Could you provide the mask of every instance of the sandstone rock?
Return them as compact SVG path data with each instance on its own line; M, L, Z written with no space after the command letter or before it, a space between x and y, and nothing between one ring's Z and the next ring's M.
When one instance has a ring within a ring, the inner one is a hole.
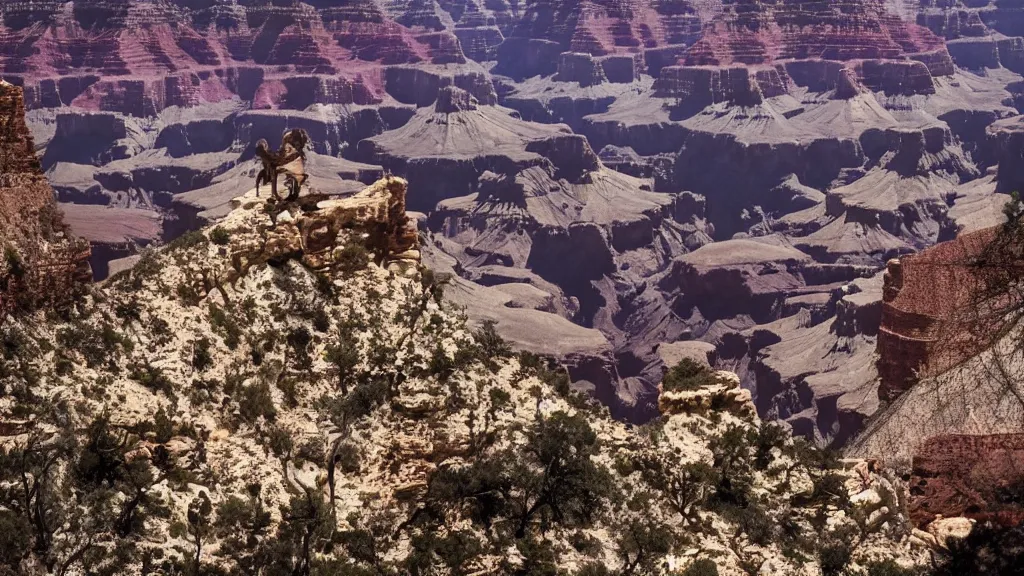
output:
M660 344L657 349L657 353L665 366L670 367L674 366L684 359L688 359L693 360L709 368L714 364L711 359L715 353L715 345L706 342L696 341L680 341L682 342L666 343Z
M221 225L228 230L261 230L264 234L258 243L238 245L230 255L234 267L220 272L219 283L231 283L252 266L289 257L298 257L311 268L320 269L332 266L336 257L335 252L347 242L363 242L360 236L363 229L370 235L365 245L387 264L398 254L405 253L418 242L414 227L405 214L406 182L395 177L380 181L349 198L337 200L324 200L308 196L299 201L316 206L316 211L283 211L272 219L264 208L269 199L256 197L254 191L232 202L237 207ZM415 267L418 263L406 257L399 261L405 266Z
M705 415L712 411L723 410L742 418L751 419L756 418L756 411L749 391L739 388L739 379L735 374L720 371L715 373L716 383L696 390L661 391L658 398L658 409L664 415L673 415L682 414Z
M682 66L671 66L663 69L655 85L656 93L661 96L678 98L680 102L679 106L692 110L699 110L711 104L726 101L741 106L751 106L761 103L763 96L758 84L749 74L747 68L741 67L725 68Z
M885 278L881 322L878 341L880 386L879 393L882 398L893 400L923 375L922 369L927 368L930 374L936 374L972 355L972 350L965 350L950 358L930 358L931 345L937 341L943 321L970 299L973 274L968 264L991 240L995 231L989 229L962 236L954 241L944 243L922 253L889 262ZM926 294L945 293L947 298L937 301Z
M855 507L862 506L872 508L881 505L883 499L875 490L869 489L850 496L850 502Z
M927 527L927 532L934 537L937 544L944 548L948 548L950 539L964 539L969 535L973 528L975 522L971 519L960 517L955 517L951 518L938 518L929 523Z
M558 70L555 76L556 80L568 82L576 82L585 87L603 83L606 79L605 74L601 63L588 54L566 52L559 55Z

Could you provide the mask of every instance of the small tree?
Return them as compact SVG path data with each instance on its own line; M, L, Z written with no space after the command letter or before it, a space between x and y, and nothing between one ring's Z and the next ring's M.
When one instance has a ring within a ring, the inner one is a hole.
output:
M261 567L259 556L260 552L259 543L271 521L271 517L260 499L260 485L253 485L248 488L250 492L248 501L235 495L230 497L217 507L217 518L214 526L217 536L221 538L220 549L221 554L233 560L241 573L252 574L257 573Z
M356 370L360 361L360 354L356 337L357 323L349 319L339 320L335 343L327 346L326 353L326 359L332 366L337 376L339 386L343 394L347 395L350 385L354 384L357 378Z
M200 566L202 546L210 530L210 518L212 511L212 504L206 492L201 490L198 495L190 502L187 513L188 527L195 546L195 552L193 568L193 574L198 576L200 573Z
M645 515L641 517L632 517L626 525L622 527L618 540L618 553L623 563L622 576L628 576L636 573L645 574L654 574L659 560L671 551L674 540L672 530L667 526L656 521L649 516Z
M516 494L511 503L514 517L518 519L516 537L523 538L532 520L541 514L555 522L576 522L589 523L595 514L600 512L613 492L613 485L609 473L594 463L590 457L599 453L599 444L597 436L582 416L556 412L548 418L538 422L529 433L522 460L511 462L509 472Z
M714 492L719 480L717 470L701 460L680 465L662 455L643 459L641 470L642 476L647 483L662 493L675 510L683 517L685 523L691 526L699 525L699 510Z
M52 440L34 433L29 435L24 445L0 451L0 496L3 502L14 502L13 510L18 513L29 526L33 541L32 550L40 557L46 559L49 565L56 561L49 558L55 532L62 526L68 509L59 497L63 489L58 472L63 462L68 461L73 456L74 442L70 436L62 435Z

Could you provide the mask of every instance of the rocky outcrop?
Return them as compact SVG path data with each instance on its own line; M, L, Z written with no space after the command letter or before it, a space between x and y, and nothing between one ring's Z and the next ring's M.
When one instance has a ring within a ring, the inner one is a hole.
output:
M951 41L947 45L954 62L959 66L966 69L982 71L986 69L1004 68L1019 73L1024 72L1024 39L1019 37L1011 38L1002 38L991 36L982 38L963 38Z
M565 52L559 55L558 68L555 76L556 80L567 82L576 82L583 87L599 84L607 80L601 63L595 60L590 54Z
M64 306L91 276L88 262L89 248L72 237L56 205L53 190L47 182L34 149L33 139L25 122L25 105L22 90L0 80L0 242L3 246L4 256L0 266L0 316L29 313L39 306Z
M1013 496L1024 484L1024 434L996 434L992 435L944 435L931 438L922 444L913 457L910 485L910 510L912 520L919 525L926 525L939 518L963 517L982 522L990 521L1007 526L1018 526L1024 519L1024 509Z
M753 106L762 102L763 95L758 84L745 67L722 68L687 66L671 66L663 68L655 85L656 95L679 99L679 107L685 107L691 110L701 110L707 106L720 102L727 102L739 106Z
M323 197L305 196L293 207L284 206L282 210L268 204L268 197L259 198L253 191L233 201L235 208L219 225L229 233L236 233L245 238L248 231L255 230L263 233L246 241L234 243L228 254L232 266L217 274L217 283L232 283L253 267L290 258L296 259L312 270L322 270L334 266L341 258L346 246L365 237L364 248L373 254L379 265L400 273L415 271L420 259L415 223L408 218L405 211L406 182L397 178L385 178L346 199L328 199Z
M963 346L943 347L940 354L936 354L945 323L959 311L969 306L973 293L978 287L972 265L996 235L997 229L990 228L961 236L955 240L941 244L917 254L888 262L884 279L882 313L878 341L878 368L880 380L879 396L890 402L911 387L922 377L938 374L981 351L965 341Z
M1008 193L1024 189L1024 163L1020 162L1024 148L1024 120L1020 117L1001 120L992 124L988 129L988 135L995 153L997 165L997 192Z
M453 86L468 92L481 103L488 104L498 103L493 85L485 75L479 72L458 73L453 75L404 66L395 66L385 69L385 88L388 94L400 102L420 106L427 106L435 101L440 91L449 86Z
M756 410L751 400L750 391L740 388L739 378L734 374L722 371L713 374L713 383L691 390L659 391L658 408L663 415L706 415L718 411L726 411L743 418L756 418Z

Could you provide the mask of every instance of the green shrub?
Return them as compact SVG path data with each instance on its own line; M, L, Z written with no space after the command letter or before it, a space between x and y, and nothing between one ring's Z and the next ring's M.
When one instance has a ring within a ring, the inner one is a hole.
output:
M839 576L843 574L850 562L853 550L853 545L850 541L838 538L828 540L818 552L818 559L821 571L823 576Z
M191 284L183 279L176 287L176 293L179 299L187 306L197 306L201 301L203 297L201 293Z
M134 345L130 340L118 332L108 323L104 321L97 327L85 320L80 320L67 327L60 329L57 334L57 342L60 347L66 350L77 350L84 358L88 367L92 368L105 364L109 366L115 366L114 359L121 350L128 351L132 350Z
M370 414L390 397L390 387L385 380L378 378L371 378L362 382L341 400L335 411L335 417L339 424L346 422L350 423Z
M208 239L203 235L201 231L190 231L172 241L168 245L168 249L171 251L175 251L182 250L202 245L208 242Z
M759 428L755 444L755 466L760 470L765 470L772 462L774 458L772 454L773 449L779 448L783 447L788 436L786 430L781 426L775 423L769 422L762 422Z
M686 391L695 390L714 383L715 379L712 371L701 364L689 358L684 358L663 376L662 385L664 391Z
M241 339L242 330L238 323L230 312L212 302L211 302L208 309L211 326L223 337L226 346L231 350L237 349Z
M205 337L193 342L193 350L191 364L195 370L204 371L214 363L210 352L211 342Z
M312 341L312 336L306 327L301 326L290 331L286 337L286 341L288 345L294 353L293 359L296 366L301 369L309 369L312 365L312 359L309 354L309 348Z
M750 460L751 436L755 433L740 426L730 425L722 435L712 438L709 446L714 456L714 467L718 477L715 495L716 503L743 508L749 504L753 480Z
M11 575L16 574L13 570L30 552L32 544L32 528L25 516L5 509L0 509L0 533L4 534L4 538L0 538L0 566L12 567ZM1 574L4 569L0 569Z
M4 250L4 257L8 267L10 276L17 278L22 278L27 271L23 258L14 246L10 244L6 244Z
M339 445L336 455L336 462L343 472L350 474L359 474L361 467L361 454L357 445L350 442L344 442Z
M315 331L323 333L326 332L330 329L330 320L326 312L323 308L318 308L313 314L313 326Z
M632 566L642 574L655 573L658 562L671 551L675 542L675 536L670 527L654 520L649 516L643 515L627 522L618 528L619 535L617 543L619 556L625 566Z
M751 499L747 505L740 513L740 526L751 542L761 546L770 545L776 538L778 524L774 522L768 514L765 504L755 499Z
M173 435L173 423L162 406L161 406L156 413L154 417L153 425L156 436L155 441L158 443L164 443L170 440Z
M570 543L576 551L592 557L601 553L603 546L600 539L589 535L579 530L577 530L570 535L569 540Z
M265 382L260 382L240 388L239 408L240 416L244 422L253 423L262 416L267 420L273 420L276 416L276 409L273 402L271 390L269 384Z
M210 241L217 245L222 246L227 245L230 241L230 234L227 230L220 226L215 226L210 232Z
M309 438L299 446L296 456L302 460L314 463L318 465L323 465L326 461L324 444L322 439L318 438Z
M843 476L834 472L828 472L813 480L814 486L810 499L810 504L815 505L821 505L834 504L846 509L849 502L848 493L845 487L845 480Z
M404 573L413 576L425 576L438 573L436 566L439 564L448 568L451 574L465 574L467 565L485 550L478 538L469 531L454 531L442 536L432 530L414 535L410 542L411 550L404 563Z
M336 344L329 344L326 349L326 359L333 367L337 374L339 386L343 394L347 394L350 386L355 384L357 367L361 358L354 333L354 326L349 322L340 322L336 342Z
M711 559L698 559L683 571L682 576L718 576L719 574L716 564Z
M166 376L161 368L151 366L147 364L148 365L135 367L130 374L130 378L138 382L150 390L163 392L169 395L173 390L173 384L170 379Z
M294 441L290 432L279 426L272 426L267 433L267 445L275 456L280 457L289 456L294 448Z
M117 274L117 280L111 279L116 281L123 277L130 276L131 280L129 286L136 291L142 289L144 280L157 277L162 269L162 265L157 256L157 252L152 249L145 249L141 254L139 259L132 268Z
M496 328L497 323L492 320L485 320L481 328L474 332L474 339L478 349L477 354L481 362L493 372L496 372L499 366L497 360L511 357L513 354L511 346L497 333Z
M115 316L122 320L127 324L133 321L140 322L142 309L141 303L137 300L133 299L125 302L118 303L115 307Z
M489 389L490 411L492 414L500 411L511 403L511 395L506 390L494 387Z
M336 266L343 272L347 274L366 268L370 261L370 255L366 247L357 240L353 239L346 243L339 255L336 261Z

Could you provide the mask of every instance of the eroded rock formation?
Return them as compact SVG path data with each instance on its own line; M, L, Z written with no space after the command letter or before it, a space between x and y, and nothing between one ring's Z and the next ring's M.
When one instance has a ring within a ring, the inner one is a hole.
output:
M980 521L991 521L1008 526L1017 526L1024 518L1024 510L1013 496L1024 483L1024 434L996 434L992 435L944 435L931 438L922 444L914 456L910 483L911 499L910 514L916 524L926 524L939 517L965 517Z
M891 259L999 222L1002 194L1014 185L1021 143L1013 120L1022 97L1018 10L1004 3L937 6L863 0L837 2L632 1L627 3L430 1L424 2L94 2L82 0L64 4L15 2L2 7L0 74L24 86L42 161L74 228L93 241L97 261L123 256L226 216L255 177L254 144L298 127L310 135L308 196L346 197L389 171L409 181L408 201L429 241L423 259L452 276L474 321L497 320L499 332L530 349L544 351L543 329L560 335L552 354L569 364L580 387L590 387L620 415L641 420L655 414L656 385L664 365L657 347L693 338L715 347L715 359L738 372L763 416L778 417L820 441L846 440L875 407L869 399L879 287L867 282ZM751 256L748 262L719 262L707 244Z
M25 110L22 90L0 80L0 241L3 251L3 259L0 263L0 317L29 312L38 305L63 305L82 282L88 282L91 277L88 260L90 254L89 247L71 237L54 200L53 191L42 172L34 147L33 139L25 123Z
M884 278L882 311L878 342L880 387L879 392L882 399L890 402L924 377L940 374L978 353L987 342L979 342L974 347L968 342L951 347L944 337L951 331L959 330L970 331L968 326L958 326L967 316L963 313L973 304L981 276L977 268L979 259L998 233L998 228L990 228L960 236L955 240L937 245L920 253L892 260L888 263Z

